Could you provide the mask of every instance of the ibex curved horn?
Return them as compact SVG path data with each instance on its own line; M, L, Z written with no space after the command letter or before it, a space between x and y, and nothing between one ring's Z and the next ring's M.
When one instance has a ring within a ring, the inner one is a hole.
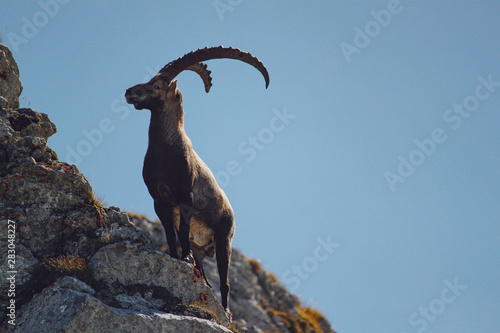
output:
M186 68L186 70L190 70L195 72L199 74L202 79L204 83L206 92L208 93L212 85L211 81L212 79L210 75L211 71L207 69L207 65L201 62L190 66Z
M184 112L182 104L182 96L173 79L184 70L191 70L201 75L207 92L212 87L210 73L203 61L220 58L236 59L250 64L261 72L266 82L266 89L269 84L269 75L263 64L255 57L238 49L220 47L199 49L169 63L148 82L136 85L126 90L125 96L128 103L133 104L137 110L146 109L151 110L148 151L144 160L143 177L149 191L154 200L156 212L164 227L171 257L194 263L208 287L210 285L203 267L203 258L216 256L222 307L227 311L230 287L228 276L231 254L231 246L235 230L234 213L227 197L210 170L194 151L192 144L184 129ZM196 207L196 211L189 214L181 214L183 207ZM180 257L177 249L177 238L181 245L182 251Z
M268 87L270 79L266 68L257 58L246 52L231 47L227 48L221 46L215 47L200 49L191 52L169 63L158 72L166 82L172 81L178 74L192 66L203 61L225 58L239 60L247 63L251 65L261 72L266 82L266 88ZM206 91L208 92L207 85L205 82Z

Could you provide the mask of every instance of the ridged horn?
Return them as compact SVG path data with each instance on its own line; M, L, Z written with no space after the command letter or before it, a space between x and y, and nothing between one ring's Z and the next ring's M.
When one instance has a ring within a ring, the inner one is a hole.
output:
M190 70L195 72L199 74L203 81L205 86L205 90L208 94L212 85L211 80L212 82L212 79L210 75L211 71L207 69L207 65L201 62L190 66L186 68L186 70Z
M219 47L215 47L199 49L186 54L183 56L169 63L164 67L159 72L166 82L170 82L181 72L198 63L213 59L220 59L225 58L239 60L251 65L261 72L266 82L266 88L268 87L270 79L266 68L257 58L246 52L231 47L227 48L220 46Z

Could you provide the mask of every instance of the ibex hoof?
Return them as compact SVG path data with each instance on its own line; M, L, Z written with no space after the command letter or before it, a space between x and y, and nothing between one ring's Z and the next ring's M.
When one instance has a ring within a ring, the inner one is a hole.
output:
M180 260L186 262L192 265L194 265L194 258L192 254L190 254L184 257Z
M232 323L232 314L229 309L226 309L225 312L228 318L230 323Z

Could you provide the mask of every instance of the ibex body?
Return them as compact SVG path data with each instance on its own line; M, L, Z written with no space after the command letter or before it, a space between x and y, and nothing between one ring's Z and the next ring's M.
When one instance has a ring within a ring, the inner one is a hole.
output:
M171 256L179 259L175 242L178 236L182 249L181 259L195 264L207 284L212 287L206 278L203 266L203 258L216 256L220 280L221 299L224 309L228 309L229 288L228 273L232 242L235 227L233 210L224 192L218 185L211 171L196 153L184 129L182 95L177 86L177 81L172 79L185 69L196 71L204 81L206 92L212 87L210 73L202 61L219 58L237 59L249 63L260 71L266 80L266 88L269 82L268 72L259 60L250 54L237 49L218 47L201 49L190 53L168 64L147 83L137 85L128 89L125 95L128 103L133 104L138 109L151 109L151 120L149 130L149 143L143 167L143 178L154 201L155 210L164 227Z

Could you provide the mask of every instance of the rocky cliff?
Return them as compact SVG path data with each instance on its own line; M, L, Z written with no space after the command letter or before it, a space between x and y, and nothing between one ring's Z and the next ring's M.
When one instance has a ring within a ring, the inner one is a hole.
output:
M190 264L173 259L166 252L164 233L160 223L134 214L124 212L116 207L106 207L94 196L91 185L77 167L61 161L47 145L47 139L56 132L56 127L46 115L27 108L19 108L19 96L22 90L18 67L8 48L0 44L0 292L0 331L11 332L333 332L329 323L319 312L301 305L297 297L289 292L270 274L265 272L255 260L250 260L234 248L230 270L232 323L219 303L217 267L214 261L206 262L207 275L215 288L208 288Z

